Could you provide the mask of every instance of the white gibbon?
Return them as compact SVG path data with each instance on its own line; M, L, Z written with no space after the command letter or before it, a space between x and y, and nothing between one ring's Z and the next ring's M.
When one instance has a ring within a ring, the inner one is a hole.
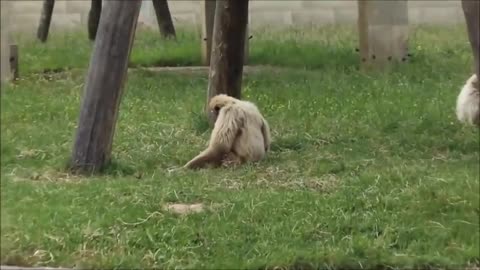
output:
M218 166L223 165L239 165L248 162L255 162L263 159L270 148L271 138L269 126L255 104L251 102L240 100L224 94L221 94L213 97L209 103L208 108L214 117L215 121L214 127L211 135L208 147L184 166L189 169L200 168L210 165Z
M480 95L479 84L478 79L476 74L473 74L466 82L457 98L456 109L456 113L457 117L460 122L480 127Z

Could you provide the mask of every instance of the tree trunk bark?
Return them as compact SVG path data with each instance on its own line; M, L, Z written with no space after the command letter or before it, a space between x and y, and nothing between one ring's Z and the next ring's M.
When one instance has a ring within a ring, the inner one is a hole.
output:
M55 1L56 0L44 0L42 10L39 26L37 31L37 35L38 39L42 42L44 42L47 40L53 12Z
M248 0L223 0L217 2L215 14L214 31L213 35L212 52L209 75L207 102L207 106L210 99L214 96L222 93L240 99L243 74L243 70L246 36L246 29L248 21ZM207 110L207 115L211 124L214 120Z
M176 34L174 26L169 8L167 0L152 0L155 11L158 24L160 32L163 38L167 39L170 38L176 38Z
M469 41L473 52L474 60L474 71L479 79L480 77L480 65L479 63L480 45L480 1L476 0L462 0L462 8L464 13L467 29Z
M107 0L105 4L104 11L100 19L98 31L86 79L83 102L81 108L76 136L73 148L71 161L71 169L78 173L91 173L100 171L110 160L112 144L118 111L127 70L129 56L134 38L137 21L142 1L123 1Z
M98 27L101 14L102 6L102 0L91 0L91 7L88 16L88 30L89 40L94 41L96 37Z

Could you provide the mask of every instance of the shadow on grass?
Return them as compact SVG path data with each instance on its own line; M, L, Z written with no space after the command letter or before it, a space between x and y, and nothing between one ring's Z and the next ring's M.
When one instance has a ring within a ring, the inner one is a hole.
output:
M87 169L73 166L69 158L64 167L64 171L77 175L88 177L97 176L112 176L117 177L134 176L138 178L140 177L140 175L136 168L123 162L113 159L97 171L93 166Z

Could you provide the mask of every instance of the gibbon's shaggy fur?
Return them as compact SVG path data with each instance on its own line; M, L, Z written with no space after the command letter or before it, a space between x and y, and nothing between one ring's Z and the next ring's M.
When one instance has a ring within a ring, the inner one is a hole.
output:
M183 167L192 169L205 167L210 164L215 166L226 165L239 165L248 162L255 162L263 159L270 147L271 139L269 125L258 109L257 106L250 102L237 99L223 94L221 94L213 97L209 103L208 108L214 116L215 122L214 126L207 149L203 151Z
M457 117L460 122L480 127L480 95L479 84L478 79L476 74L473 74L466 82L457 98L456 111Z

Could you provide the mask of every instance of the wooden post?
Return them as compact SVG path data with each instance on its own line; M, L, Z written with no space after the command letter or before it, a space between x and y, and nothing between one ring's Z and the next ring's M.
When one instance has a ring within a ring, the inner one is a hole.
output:
M155 11L158 24L160 32L163 38L167 39L170 38L176 38L176 34L174 26L169 8L167 0L152 0Z
M0 1L0 6L1 6L0 10L1 14L0 19L0 55L1 53L0 62L0 81L2 89L6 81L10 80L11 76L10 61L10 42L11 38L10 33L10 26L11 6L11 1Z
M55 0L44 0L43 3L42 11L38 28L37 33L37 37L41 42L45 42L47 40L52 17L53 10L54 8Z
M6 26L2 25L1 40L0 38L1 45L0 43L1 49L1 55L0 62L1 60L0 73L0 80L3 86L3 83L11 78L11 74L10 55L10 47L8 43L7 35L4 33L7 31Z
M11 75L12 76L12 80L17 80L19 77L19 60L18 47L16 44L12 44L9 49L10 55L9 59Z
M90 10L88 16L88 32L89 38L91 41L95 40L96 36L102 8L102 0L91 0L91 5Z
M217 2L213 37L212 52L209 75L207 104L212 97L221 93L226 94L241 99L241 89L243 74L244 55L245 51L246 29L248 21L248 0L222 0ZM209 119L213 119L207 114Z
M462 8L464 13L467 29L469 41L473 52L474 60L474 71L477 75L477 78L480 78L480 65L479 61L480 47L480 3L478 0L462 0Z
M245 33L245 41L244 60L243 65L247 65L248 64L249 54L249 47L250 39L254 36L250 36L249 34L248 21L248 13L247 15L247 23Z
M137 22L142 1L123 1L107 0L100 18L98 32L89 67L84 90L84 95L70 164L73 171L83 173L96 172L102 169L110 160L112 144L118 111L127 70L129 56L133 42Z
M391 62L406 61L408 52L408 11L407 0L386 1L384 0L358 0L358 15L359 47L362 64L363 68L375 67L380 68L387 68Z
M357 24L358 28L359 46L359 51L361 59L362 65L364 65L369 57L368 54L369 54L368 47L368 38L367 7L367 2L365 1L359 0L357 1L358 9L358 20Z
M211 50L211 46L213 39L213 34L214 22L216 6L216 0L203 0L202 3L202 9L201 7L203 21L202 22L202 38L201 42L202 54L202 61L203 65L210 66Z

